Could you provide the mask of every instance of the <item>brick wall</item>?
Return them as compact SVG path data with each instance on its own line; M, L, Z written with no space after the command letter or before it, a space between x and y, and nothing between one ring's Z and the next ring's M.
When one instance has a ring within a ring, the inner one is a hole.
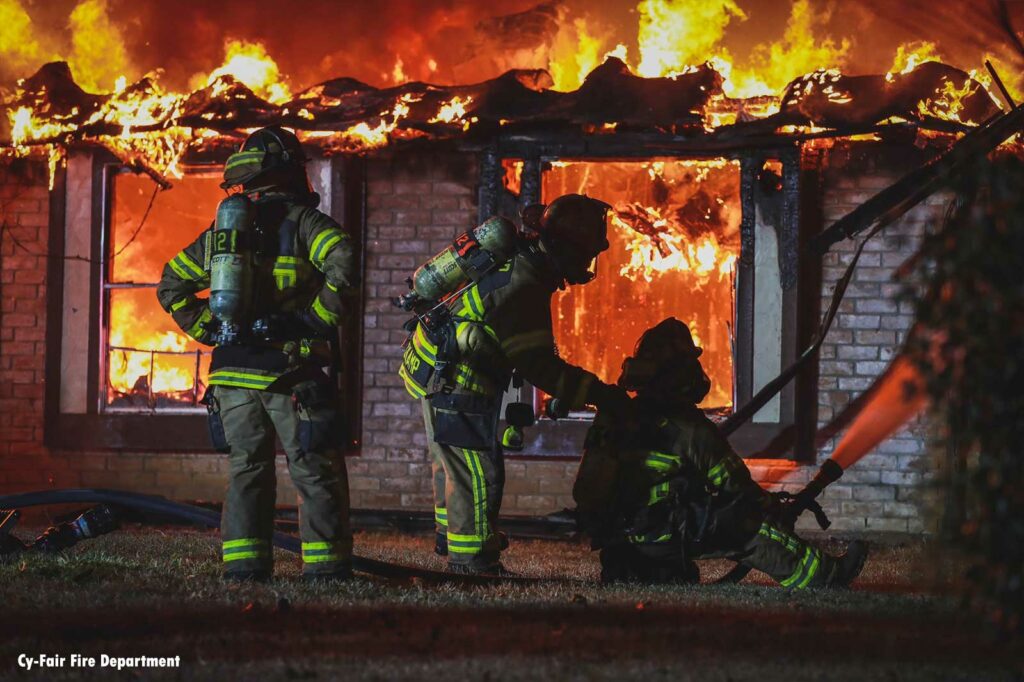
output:
M35 446L43 438L43 404L45 343L44 339L46 259L36 255L45 251L48 220L48 200L47 181L44 165L20 160L0 165L0 226L3 230L0 246L0 487L11 489L38 482L39 474L33 471L38 452ZM16 466L15 462L32 462L33 466Z
M896 300L900 285L893 280L894 271L914 253L928 227L942 221L950 196L936 193L867 243L833 326L822 345L819 368L819 427L828 423L869 386L883 372L903 342L913 320L913 304ZM832 517L835 530L920 531L932 528L929 515L921 512L927 484L933 477L926 441L926 421L920 417L885 441L846 472L841 481L831 486L823 497L823 506ZM897 163L878 163L837 169L826 175L826 191L823 202L826 226L897 180L902 169ZM832 288L853 257L856 243L848 239L834 246L823 258L823 309L831 298ZM821 462L830 455L838 439L829 440L818 453ZM804 524L813 524L813 520L805 517Z
M449 244L454 237L477 224L477 164L472 156L453 154L401 155L370 160L367 171L366 298L364 364L363 446L361 456L349 461L349 472L354 506L372 508L432 508L430 469L419 403L409 398L397 374L401 356L400 346L407 335L402 326L409 316L391 305L391 298L409 291L405 281L419 264ZM506 468L507 481L503 507L506 514L540 514L571 505L571 487L576 465L567 462L509 461Z
M405 332L401 326L410 316L391 305L391 298L409 291L405 281L422 261L451 242L453 237L474 224L476 217L476 166L473 157L461 155L406 155L373 159L367 166L367 211L364 346L363 440L361 456L350 461L349 472L354 505L369 508L432 507L429 461L425 454L426 442L418 404L407 395L397 374Z
M45 164L23 160L0 162L0 221L5 227L0 246L0 492L70 487L103 487L166 495L171 498L221 500L227 468L223 457L200 454L136 452L70 452L51 449L43 446L45 365L47 241L49 220L48 178ZM293 504L296 497L281 460L279 463L279 500Z
M370 159L367 172L366 290L362 454L348 461L354 507L429 509L431 505L429 464L418 404L406 395L397 375L405 314L391 307L390 298L407 290L404 280L418 264L476 223L476 158L452 153L405 153ZM45 253L48 209L45 171L37 164L0 165L0 206L12 227L2 244L3 317L0 334L0 490L83 485L117 487L187 499L222 499L225 471L225 458L209 454L52 452L42 446L43 341L45 330L45 258L33 254ZM821 351L819 416L822 426L834 417L884 369L910 323L910 311L894 302L891 271L911 254L927 222L941 218L943 199L932 197L868 246L834 327ZM915 499L928 476L921 423L916 424L876 449L830 489L824 503L838 529L923 530ZM576 467L572 461L508 460L504 513L541 514L571 505L570 490ZM826 176L823 200L826 225L893 180L902 169L867 167L836 170ZM824 259L822 295L825 300L852 253L852 242L836 246ZM774 477L781 469L795 485L807 480L816 468L780 462L751 461L756 478ZM279 503L294 504L295 495L281 461L279 465ZM829 455L833 441L819 452L822 459ZM32 254L16 248L12 235Z

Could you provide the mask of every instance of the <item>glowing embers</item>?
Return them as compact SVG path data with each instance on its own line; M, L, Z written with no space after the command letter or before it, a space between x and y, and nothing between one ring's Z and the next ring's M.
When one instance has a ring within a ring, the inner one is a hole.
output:
M606 201L615 208L609 222L609 250L598 258L598 278L586 286L570 288L554 297L553 322L560 353L571 362L595 372L605 382L617 381L623 359L631 355L635 342L645 330L670 315L688 323L696 343L705 349L701 360L713 386L702 408L725 408L733 405L733 372L732 347L734 268L739 252L740 199L738 162L717 159L704 161L661 159L641 162L557 162L543 174L543 191L545 203L564 193L582 193Z
M155 185L148 177L122 173L114 176L111 183L110 232L105 286L107 297L105 366L106 384L104 405L109 409L167 409L194 408L203 395L210 359L210 350L185 335L157 302L156 289L164 264L199 235L209 223L223 194L217 175L187 175L170 190L154 194ZM140 231L139 225L152 199L152 206Z

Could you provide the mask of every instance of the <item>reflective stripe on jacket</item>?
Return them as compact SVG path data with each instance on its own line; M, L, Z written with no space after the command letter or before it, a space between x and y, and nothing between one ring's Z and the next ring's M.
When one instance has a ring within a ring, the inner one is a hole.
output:
M299 310L308 311L308 317L326 328L338 326L348 300L352 299L358 285L358 256L352 238L329 216L284 194L265 193L256 203L261 239L253 239L254 261L251 297L253 302L252 319ZM165 265L157 291L158 301L184 332L201 343L213 345L215 323L206 299L196 295L210 286L210 268L212 227L203 232ZM302 360L303 352L287 355L281 351L282 344L242 344L215 349L208 384L264 389L295 367L296 359Z

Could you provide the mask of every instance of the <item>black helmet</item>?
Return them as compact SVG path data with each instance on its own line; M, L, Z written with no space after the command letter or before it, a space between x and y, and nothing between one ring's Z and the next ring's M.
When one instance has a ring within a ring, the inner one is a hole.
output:
M572 284L583 284L593 279L596 273L591 269L594 259L608 248L606 213L611 207L607 203L580 194L568 194L557 198L546 207L537 222L542 242L566 281Z
M301 176L305 184L305 172L303 167L307 160L301 144L295 134L279 126L275 125L259 129L248 136L237 152L229 157L224 167L224 181L220 186L225 189L240 185L245 186L273 171L283 176Z
M644 332L637 342L633 356L625 360L618 383L623 389L644 392L652 392L667 398L680 398L698 404L710 391L710 381L699 362L702 349L696 345L686 324L675 318L668 318Z

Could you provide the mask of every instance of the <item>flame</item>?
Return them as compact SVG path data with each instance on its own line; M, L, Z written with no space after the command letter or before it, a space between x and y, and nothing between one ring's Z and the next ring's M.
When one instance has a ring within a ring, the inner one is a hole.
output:
M733 315L733 273L737 260L741 211L739 196L740 163L723 158L701 161L659 160L636 162L615 161L605 162L565 161L554 163L542 177L544 199L571 192L601 198L612 205L608 233L609 249L597 258L597 278L585 287L573 287L555 296L552 308L555 337L564 358L594 371L604 381L615 382L624 357L629 355L639 334L668 315L685 321L706 351L701 359L714 385L703 406L719 408L731 406L733 377L730 327ZM602 337L602 344L587 343L596 333ZM517 168L513 163L505 165L506 177Z
M570 17L568 5L559 5L555 37L538 49L509 48L507 66L548 65L554 89L573 90L604 58L618 57L642 77L676 77L708 63L723 76L723 93L714 93L701 115L708 131L737 121L763 117L778 110L780 94L788 83L799 80L794 92L820 91L834 104L848 103L852 96L839 85L850 42L821 35L829 14L814 10L809 0L794 0L782 37L755 45L743 63L737 63L723 43L730 24L747 19L737 0L641 0L637 5L636 49L589 15ZM130 86L133 74L122 34L110 15L109 0L78 0L69 18L67 44L63 55L86 90L114 93L83 124L78 113L62 117L18 98L25 93L16 90L7 111L15 147L2 153L24 155L37 145L54 169L63 152L57 147L72 140L98 141L128 163L159 177L180 178L183 153L218 135L213 130L177 126L182 107L191 94L161 89L155 73ZM234 38L225 41L223 63L208 73L194 75L192 88L209 88L211 97L223 96L237 81L275 105L292 100L291 85L261 43ZM302 132L304 139L318 141L326 153L359 152L382 147L397 139L409 139L430 134L418 128L401 126L418 96L406 95L389 110L340 130ZM36 63L52 54L44 36L37 38L23 0L0 0L0 54L5 66ZM920 115L960 122L967 98L974 95L973 84L948 81L918 107ZM917 42L899 46L888 76L890 81L911 73L919 64L939 56L933 43ZM410 73L439 72L438 60L423 53L412 63L409 54L394 54L393 66L380 77L392 83L408 82ZM467 130L477 119L471 115L471 97L455 97L441 104L429 122L455 124ZM311 121L316 117L311 107L283 112ZM970 75L993 91L984 71ZM592 126L592 133L608 132L615 123ZM321 97L319 106L332 106L331 98Z
M553 89L561 91L570 91L579 87L589 73L603 61L603 38L598 36L584 17L578 17L570 22L566 21L556 37L549 56L548 70L554 82Z
M396 85L407 82L409 79L404 70L404 64L401 56L396 55L396 60L391 75L391 79Z
M828 16L815 11L808 0L798 0L793 3L784 34L779 40L754 46L747 66L738 66L726 48L720 44L731 19L745 20L747 15L731 0L709 2L698 0L644 0L637 8L641 16L638 41L641 58L636 70L641 76L673 76L692 71L698 63L708 62L722 75L724 93L731 98L747 98L761 96L776 96L794 79L811 71L843 65L850 45L846 39L837 44L833 39L817 37L818 27L828 21Z
M1007 80L1010 74L1016 73L1016 68L1006 63L998 57L993 55L985 55L984 61L989 61L1003 82L1004 86L1016 105L1024 101L1024 89L1022 89L1022 80L1019 76L1016 80ZM993 100L999 103L1001 107L1007 106L1002 95L987 69L971 69L968 73L971 78L981 84L986 89Z
M0 59L10 67L20 70L31 69L49 57L36 36L30 16L18 0L0 0Z
M637 37L640 60L636 67L636 72L644 77L669 76L685 72L687 68L702 63L715 54L727 61L731 61L727 52L719 46L728 25L733 18L745 19L746 15L733 0L642 0L636 7L640 18Z
M911 73L918 65L928 61L942 61L935 44L929 41L915 41L898 46L893 63L887 74L887 80L892 80L894 75Z
M474 99L470 96L462 97L456 96L441 105L436 115L427 122L432 123L453 123L464 120L466 113L466 107L470 105Z
M401 96L390 111L380 113L379 123L374 127L364 120L340 132L324 131L300 132L300 139L317 141L329 152L351 152L384 147L389 143L401 120L407 117L410 111L410 104L420 101L423 97L407 93ZM407 137L413 136L417 133L405 133ZM472 98L467 98L466 104Z
M781 40L756 46L752 52L749 67L723 75L724 79L723 88L727 95L736 98L763 95L775 95L783 90L788 83L803 74L821 69L842 67L845 63L850 46L850 41L843 39L837 44L833 39L818 37L820 27L828 21L828 14L812 7L809 0L797 0L793 5Z
M107 0L79 0L68 17L67 42L62 50L58 50L52 37L48 37L34 26L29 14L20 0L0 0L0 61L6 67L23 73L38 67L42 62L63 59L68 62L77 83L88 91L108 89L120 75L133 72L121 30L110 20Z
M82 0L74 9L69 18L69 27L71 31L71 50L68 60L78 84L88 91L101 91L109 88L120 77L131 70L131 64L121 31L110 19L107 0Z
M287 80L283 78L275 61L271 58L262 44L242 40L230 39L225 43L225 62L206 76L196 75L190 83L195 90L202 86L204 79L206 86L213 86L221 77L229 75L244 84L256 94L271 103L278 104L288 101L292 96Z
M670 272L687 272L694 276L693 284L702 289L715 274L719 281L732 276L737 254L727 251L712 231L693 239L688 237L684 228L663 216L660 208L635 204L617 204L610 223L627 234L627 248L630 260L618 270L621 276L633 280L640 278L650 283L660 275ZM636 227L639 222L654 229L653 235Z
M559 33L549 59L548 68L558 90L570 90L579 86L590 71L604 59L615 57L630 65L634 72L645 77L673 77L695 71L698 65L707 62L723 76L723 90L729 98L776 97L789 82L804 74L820 69L841 66L845 61L851 43L847 40L836 41L818 35L822 26L828 21L828 14L815 10L808 0L797 0L792 7L783 36L774 42L760 44L754 47L746 65L737 64L727 48L722 45L727 28L734 19L745 20L747 16L734 0L643 0L635 7L639 18L636 37L639 60L631 63L626 44L619 42L609 49L609 42L583 18L577 18ZM708 120L711 126L734 122L734 109L730 118L720 117ZM757 109L760 116L777 110L777 106ZM559 47L566 41L573 47L568 53Z
M150 170L161 177L182 178L181 160L190 145L205 138L216 136L215 132L165 124L177 119L188 94L167 91L160 86L155 73L129 87L127 75L122 74L108 78L113 82L113 94L81 124L73 123L68 116L46 115L25 105L8 111L13 151L17 156L30 153L29 145L44 143L50 160L52 186L57 152L53 147L65 138L81 131L91 131L82 136L86 139L99 138L127 164ZM196 75L192 80L195 87L210 86L216 93L227 86L224 76L230 76L248 87L256 94L274 103L291 100L291 92L274 61L260 44L230 39L225 45L225 62L207 75ZM83 10L72 25L78 32L95 25L99 35L104 36L106 0L84 0L75 11ZM110 128L118 129L117 133L106 132Z
M976 91L978 85L969 78L964 79L962 83L958 85L948 78L944 78L940 87L935 90L935 96L924 100L918 103L918 112L923 116L930 116L946 120L974 124L978 122L963 120L960 115L964 108L964 99Z
M161 312L158 307L145 309L129 296L112 299L110 325L108 363L108 384L109 398L112 402L119 395L132 395L148 399L151 392L154 397L177 398L173 394L187 393L183 400L190 404L195 389L197 353L189 350L190 340L182 333L175 331L152 331L166 325L149 323L153 316ZM151 292L144 290L151 297Z

